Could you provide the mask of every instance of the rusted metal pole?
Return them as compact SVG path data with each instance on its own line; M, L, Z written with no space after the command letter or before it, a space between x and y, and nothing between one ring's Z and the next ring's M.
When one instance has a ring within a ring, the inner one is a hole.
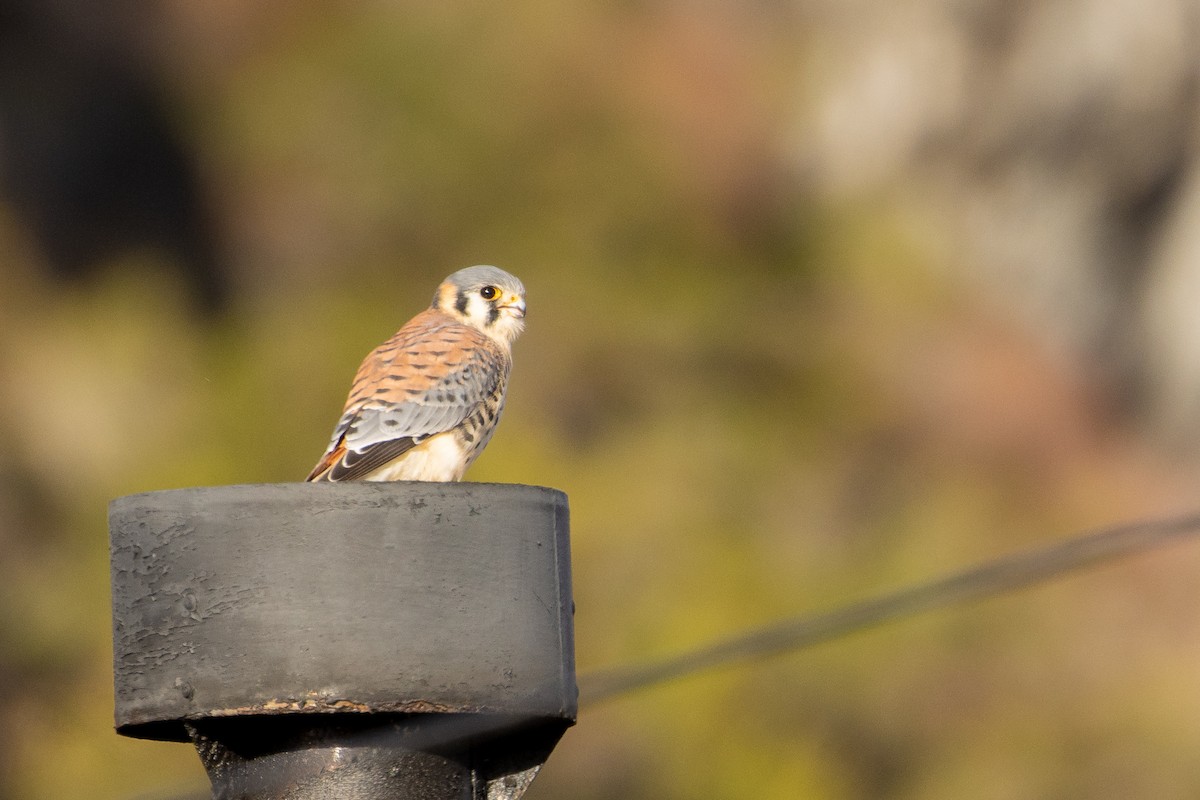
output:
M576 714L567 501L563 493L547 488L498 484L357 483L229 486L159 492L116 499L110 506L117 732L128 736L195 743L219 800L392 800L517 800Z

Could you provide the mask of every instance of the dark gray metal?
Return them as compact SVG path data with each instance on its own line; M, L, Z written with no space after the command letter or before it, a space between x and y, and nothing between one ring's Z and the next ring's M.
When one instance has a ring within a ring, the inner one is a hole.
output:
M488 715L435 714L431 715L338 715L318 717L290 715L250 719L198 721L187 726L212 782L217 800L236 798L307 800L345 798L380 800L387 798L428 798L438 800L514 800L523 794L561 735L564 725L534 724Z
M119 498L111 504L116 729L124 735L196 743L219 798L486 798L517 799L576 713L567 505L565 494L541 487L463 483L303 483L185 489Z

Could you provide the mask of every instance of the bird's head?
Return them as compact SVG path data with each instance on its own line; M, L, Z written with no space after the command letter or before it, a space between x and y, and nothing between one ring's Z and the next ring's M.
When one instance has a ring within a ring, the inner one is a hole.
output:
M523 330L526 306L524 285L516 277L494 266L473 266L458 271L445 278L434 296L433 307L479 330L507 348Z

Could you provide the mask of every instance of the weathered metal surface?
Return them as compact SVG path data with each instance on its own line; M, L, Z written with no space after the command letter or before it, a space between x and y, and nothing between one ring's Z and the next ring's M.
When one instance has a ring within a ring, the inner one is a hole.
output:
M363 715L319 718L290 716L188 723L187 728L212 781L214 800L516 800L521 797L562 733L563 726L535 726L494 715Z
M123 497L110 504L114 622L114 667L117 728L128 736L186 741L184 722L242 716L454 712L452 716L560 722L559 733L576 715L566 496L556 490L518 485L401 483L308 484L304 483L197 488Z

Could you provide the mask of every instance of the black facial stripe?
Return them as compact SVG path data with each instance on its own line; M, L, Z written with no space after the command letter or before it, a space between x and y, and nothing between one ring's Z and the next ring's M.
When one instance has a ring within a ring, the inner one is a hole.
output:
M494 324L498 319L500 315L500 309L495 305L490 305L488 310L487 321L486 325L490 326Z
M468 296L463 290L459 290L455 302L455 307L459 313L465 315L468 307Z

